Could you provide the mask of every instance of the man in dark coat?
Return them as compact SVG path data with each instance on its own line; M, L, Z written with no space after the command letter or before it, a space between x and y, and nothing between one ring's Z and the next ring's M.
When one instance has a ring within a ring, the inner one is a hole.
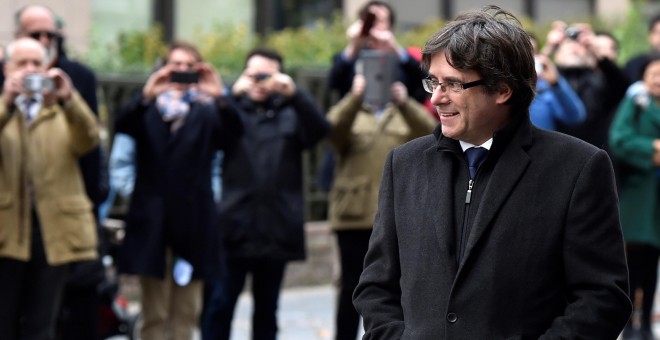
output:
M255 310L253 316L253 339L275 339L277 331L277 304L287 261L305 259L302 158L304 150L313 146L325 136L329 129L329 124L323 116L313 99L295 84L289 75L282 73L282 57L273 50L257 49L248 54L244 71L232 88L232 96L244 128L244 134L231 147L224 149L222 184L223 191L220 206L220 225L225 231L225 249L227 256L227 272L211 293L211 301L206 307L203 329L203 339L229 339L235 304L243 288L247 274L251 274Z
M126 235L119 252L118 270L122 273L140 275L143 323L141 331L141 339L166 339L168 330L173 339L191 339L201 312L203 281L218 277L223 266L221 238L211 184L211 165L216 152L222 145L223 138L240 132L240 125L237 119L233 125L219 111L222 87L219 77L210 65L203 63L195 47L181 41L171 45L163 66L150 76L141 93L135 98L117 115L115 123L116 131L130 135L136 142L136 177L126 221ZM175 79L175 72L189 79L196 74L199 78L199 83L182 83Z
M354 304L364 319L366 339L616 339L631 314L626 267L613 172L608 156L604 151L572 137L536 128L530 122L528 110L537 81L530 39L514 16L494 5L462 14L428 40L423 50L423 64L430 72L425 84L442 122L433 135L420 138L393 150L386 161L379 196L379 209L360 281L354 295Z

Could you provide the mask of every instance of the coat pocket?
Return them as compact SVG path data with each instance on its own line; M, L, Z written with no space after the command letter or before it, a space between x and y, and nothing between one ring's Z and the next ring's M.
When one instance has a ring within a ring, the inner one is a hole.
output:
M368 206L370 182L366 176L356 176L358 177L344 178L340 177L335 180L331 199L334 204L334 210L336 215L342 219L359 219L364 217Z
M13 206L12 196L8 193L0 193L0 221L6 221L10 219L9 215L13 212L8 210ZM7 226L0 226L0 246L3 245L8 237L9 231Z
M11 207L13 203L13 201L11 195L7 193L0 193L0 209L7 209Z
M57 200L57 206L59 210L61 221L64 226L66 242L75 250L83 250L97 247L97 242L96 227L94 217L92 211L92 204L85 196L70 196Z

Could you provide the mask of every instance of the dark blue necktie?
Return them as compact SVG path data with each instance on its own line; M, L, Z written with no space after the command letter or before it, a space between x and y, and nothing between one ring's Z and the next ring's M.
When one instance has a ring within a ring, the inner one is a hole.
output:
M488 153L488 149L481 147L471 147L465 150L465 154L468 164L470 176L471 179L474 179L478 168L485 159Z

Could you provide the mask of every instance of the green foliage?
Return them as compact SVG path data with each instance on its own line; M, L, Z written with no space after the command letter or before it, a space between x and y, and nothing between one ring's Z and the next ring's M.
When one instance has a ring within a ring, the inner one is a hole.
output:
M325 20L319 20L312 26L297 28L289 28L278 32L274 32L263 39L263 45L276 50L281 53L285 61L285 65L287 69L293 69L297 67L329 66L333 55L345 47L346 43L346 27L342 22L340 15L335 15L333 19L329 22Z
M441 29L445 25L444 21L438 19L436 20L431 20L427 22L422 25L410 30L406 32L402 32L397 35L397 40L399 44L405 47L409 47L413 46L417 47L422 48L425 43L430 37Z
M149 71L160 56L166 52L166 47L163 41L163 31L160 26L155 25L144 31L134 31L124 32L118 36L116 43L109 44L104 46L93 42L90 51L86 56L86 62L98 72L113 73L144 73Z
M218 24L209 32L203 32L199 31L195 33L193 41L198 47L202 55L206 61L214 65L223 76L228 74L235 78L240 72L244 64L244 58L247 52L252 48L254 41L247 26L243 25Z
M299 67L311 67L326 68L330 66L332 56L346 45L346 32L347 26L339 14L335 14L328 20L319 20L313 25L274 32L263 37L254 36L246 25L217 24L209 31L196 31L191 41L197 45L205 59L216 67L222 75L234 79L242 70L246 53L255 46L263 46L275 49L283 55L288 73ZM124 32L117 39L116 43L104 46L93 43L90 50L85 57L85 61L100 73L117 72L139 72L143 74L149 71L158 57L165 53L167 47L163 42L163 29L157 25L147 30ZM623 23L610 24L600 21L596 18L589 18L582 21L590 23L596 29L611 31L620 43L620 58L621 64L634 55L648 49L646 38L646 23L640 5L633 1L626 19ZM422 47L426 40L441 28L446 23L440 19L431 21L405 32L397 32L397 39L403 47ZM542 46L551 23L538 23L526 18L521 18L524 27L536 35Z
M623 63L636 55L648 51L650 48L648 41L646 38L648 33L647 22L643 15L642 6L639 2L632 2L625 21L617 27L612 29L612 33L617 39L619 43L619 59L620 63Z

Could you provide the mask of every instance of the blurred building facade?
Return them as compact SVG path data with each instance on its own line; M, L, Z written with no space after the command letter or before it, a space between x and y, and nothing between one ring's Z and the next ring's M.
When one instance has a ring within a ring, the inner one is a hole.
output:
M340 13L348 21L353 20L358 8L369 0L184 0L43 0L38 3L49 6L59 15L65 26L68 47L83 53L92 43L105 44L114 40L121 32L146 29L156 22L163 23L167 39L178 38L194 40L195 32L204 32L219 24L243 24L259 35L289 27L308 25L321 18L329 19L333 13ZM622 18L632 0L413 0L388 0L398 13L398 28L405 30L432 19L450 19L462 11L488 4L496 4L515 13L540 23L548 22L559 18L570 21L584 19L593 15L608 19ZM0 44L4 45L13 38L14 27L13 13L23 6L35 2L26 0L0 0L2 11L0 22ZM651 6L659 1L646 1Z

